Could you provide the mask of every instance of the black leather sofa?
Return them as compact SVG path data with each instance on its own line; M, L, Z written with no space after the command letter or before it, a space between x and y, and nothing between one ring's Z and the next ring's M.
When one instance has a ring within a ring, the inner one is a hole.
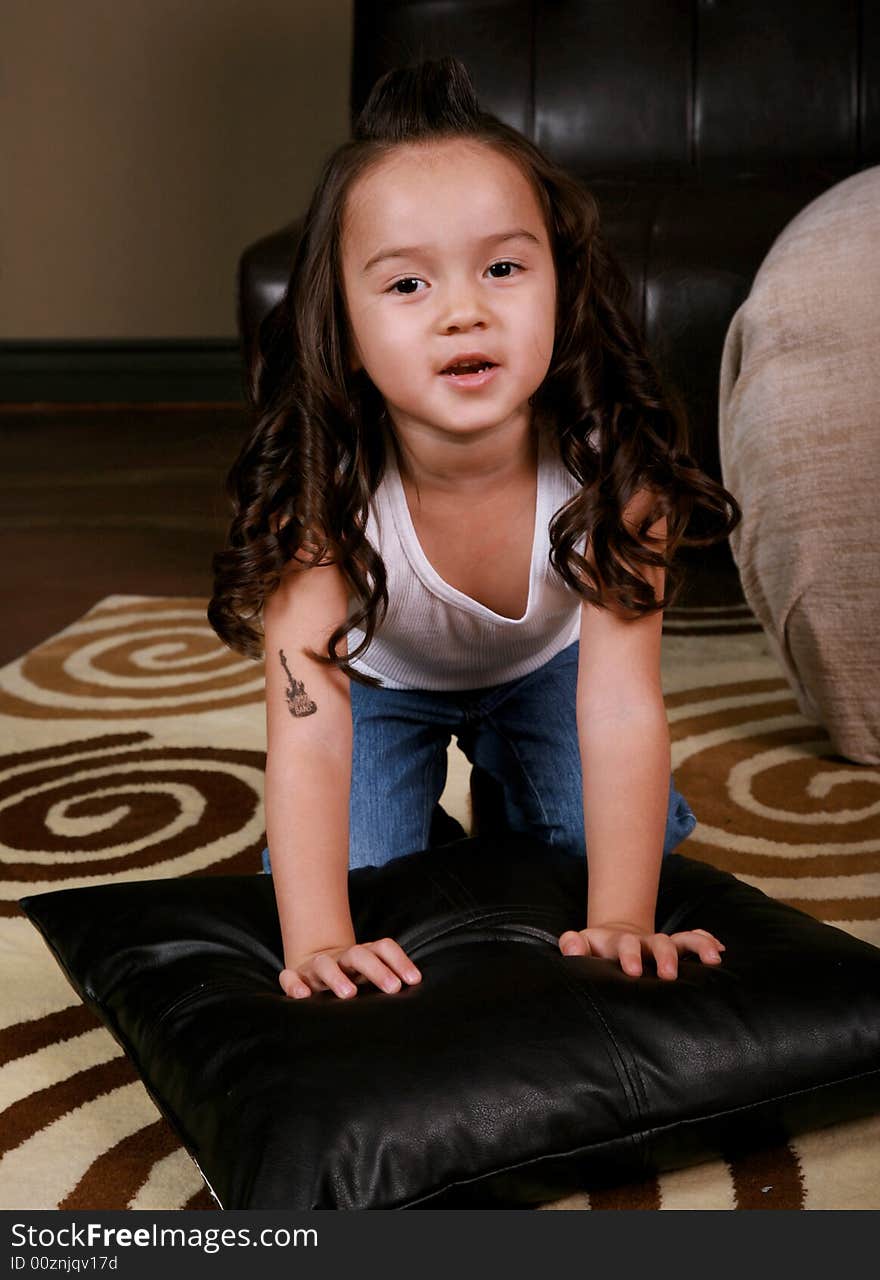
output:
M350 109L352 124L377 77L396 65L451 53L463 59L484 106L526 134L591 188L599 201L607 240L617 252L632 285L631 311L642 325L653 358L684 397L691 421L692 451L709 474L721 480L717 434L718 382L724 335L772 241L797 212L834 182L880 161L880 5L874 0L557 0L354 0ZM247 359L260 320L285 289L302 215L244 249L238 268L238 316L243 358ZM711 603L739 603L742 597L727 543L699 553L697 572L717 583Z

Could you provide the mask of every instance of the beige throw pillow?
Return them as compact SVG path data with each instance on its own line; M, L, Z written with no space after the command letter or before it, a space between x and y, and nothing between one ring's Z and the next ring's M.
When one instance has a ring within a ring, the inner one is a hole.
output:
M777 237L758 272L749 295L732 320L724 345L720 383L720 451L723 482L743 507L743 520L730 539L746 598L785 669L803 715L823 726L839 755L864 764L880 764L880 676L876 651L880 633L880 172L878 165L841 181L804 208Z

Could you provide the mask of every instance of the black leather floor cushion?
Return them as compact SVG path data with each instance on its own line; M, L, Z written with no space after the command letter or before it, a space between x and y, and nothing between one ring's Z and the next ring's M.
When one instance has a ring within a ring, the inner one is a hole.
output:
M649 958L640 977L625 974L617 961L561 955L555 939L565 930L584 926L587 880L585 863L523 836L467 839L350 873L350 896L357 938L396 937L422 970L422 982L390 996L367 984L347 1001L327 992L293 1001L277 985L282 951L270 877L208 876L109 884L31 895L20 902L82 998L107 1023L224 1208L297 1209L520 1208L746 1150L810 1129L880 1110L880 950L792 908L708 865L675 853L664 861L655 927L667 933L702 926L727 944L720 966L681 956L677 980L659 979Z

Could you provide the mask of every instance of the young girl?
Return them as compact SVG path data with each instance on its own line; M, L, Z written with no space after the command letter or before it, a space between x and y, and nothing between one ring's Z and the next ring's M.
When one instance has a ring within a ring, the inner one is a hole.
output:
M265 660L267 735L265 802L268 844L284 949L280 987L294 999L325 990L347 998L365 981L391 992L421 975L393 938L356 942L347 896L347 871L425 849L453 734L468 758L503 785L508 824L589 861L587 914L557 939L563 954L611 957L636 976L649 956L661 977L674 979L682 952L716 964L724 944L701 928L666 936L653 930L661 859L691 833L698 820L674 786L660 674L660 650L665 581L677 545L707 545L726 536L742 516L731 494L701 471L686 451L687 430L680 405L668 403L625 305L629 284L602 240L594 198L518 132L480 109L463 63L448 57L389 72L377 82L349 141L330 156L309 207L285 296L262 325L249 388L256 423L228 477L235 512L226 549L214 557L215 587L207 617L231 649ZM685 526L697 507L707 533L685 539Z

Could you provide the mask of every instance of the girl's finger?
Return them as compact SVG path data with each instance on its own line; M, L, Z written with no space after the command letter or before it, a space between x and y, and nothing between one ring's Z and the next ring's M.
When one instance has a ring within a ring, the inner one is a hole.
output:
M664 979L676 979L678 971L678 951L676 945L668 935L658 934L652 940L653 949L657 968L658 976Z
M294 970L284 969L279 973L279 982L286 996L293 998L306 998L312 994L311 989L299 976Z
M576 931L567 931L558 938L558 944L563 954L570 955L590 955L592 951L588 940L580 933Z
M621 934L618 943L618 949L621 965L625 972L634 976L638 976L642 974L641 943L638 937L633 934Z
M346 998L356 995L357 989L335 960L329 954L323 953L316 956L311 962L311 967L314 973L338 996Z
M726 949L723 943L713 935L706 930L700 928L690 931L695 933L699 933L707 937L715 944L718 949L722 950Z
M340 958L340 963L355 968L378 987L388 992L400 990L401 980L370 947L363 945L355 945L347 950Z
M383 938L372 944L373 949L388 965L396 973L407 982L418 982L422 975L403 949L393 938Z
M720 962L721 958L720 953L710 935L706 938L698 931L694 930L673 935L673 940L681 951L689 950L698 954L702 962L707 962L713 964Z

